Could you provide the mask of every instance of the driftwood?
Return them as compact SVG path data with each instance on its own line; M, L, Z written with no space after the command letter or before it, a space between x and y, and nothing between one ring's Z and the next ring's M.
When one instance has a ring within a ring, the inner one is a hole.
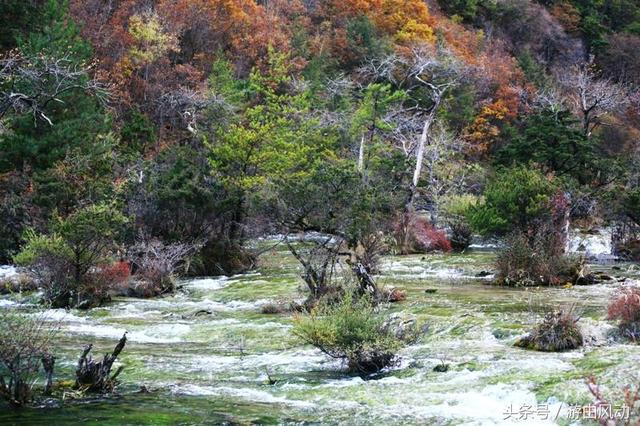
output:
M89 353L94 346L91 344L87 345L79 359L76 371L76 379L75 388L85 390L91 392L111 392L117 383L116 379L123 369L121 365L112 376L111 371L113 364L123 349L126 343L126 332L116 346L111 354L105 354L103 360L98 362L93 360Z
M41 361L43 366L43 369L45 373L45 378L44 395L50 395L53 381L53 375L54 369L55 359L50 353L45 353L42 357Z
M358 281L361 294L368 294L374 298L374 300L378 298L379 294L377 286L373 278L369 273L366 268L362 263L358 262L353 267L353 271Z

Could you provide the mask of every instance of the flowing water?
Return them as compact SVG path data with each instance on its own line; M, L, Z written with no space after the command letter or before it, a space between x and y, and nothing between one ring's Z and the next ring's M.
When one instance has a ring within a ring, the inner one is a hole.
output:
M416 315L429 328L424 337L401 352L401 363L368 380L346 374L344 365L299 342L292 334L290 314L262 314L260 309L265 303L305 298L297 265L283 246L279 246L263 254L257 272L230 277L205 278L185 281L176 295L148 300L120 298L105 307L87 311L48 310L44 313L50 322L60 324L57 345L57 378L71 378L78 355L86 343L93 342L98 355L111 349L126 330L129 340L119 362L125 367L118 395L17 411L0 408L0 424L62 424L84 422L99 424L375 424L518 424L510 413L528 406L551 411L547 420L540 411L519 424L567 424L567 406L591 401L583 379L592 373L612 389L633 383L640 358L640 347L608 338L612 325L604 320L607 300L616 287L633 284L640 273L633 265L619 264L614 268L597 264L594 269L627 278L624 283L615 281L588 287L526 289L506 289L488 285L491 277L476 277L480 272L490 270L493 254L490 250L476 250L468 253L384 258L379 282L406 290L408 300L391 305L389 311ZM547 310L575 302L588 343L584 349L562 353L540 353L514 348L511 343ZM19 309L36 298L15 296L0 298L0 309ZM432 369L443 362L451 366L447 372L436 372ZM140 385L145 385L151 393L138 392Z

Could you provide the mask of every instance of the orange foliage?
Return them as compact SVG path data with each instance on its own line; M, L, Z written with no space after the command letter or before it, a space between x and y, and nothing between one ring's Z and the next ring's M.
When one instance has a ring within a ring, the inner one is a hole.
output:
M101 0L71 0L70 9L73 17L82 24L83 34L92 44L100 63L99 73L112 83L113 97L121 108L127 109L136 103L141 110L153 105L153 101L162 94L181 87L197 88L204 81L216 53L223 52L233 62L239 74L247 74L254 65L261 65L266 57L268 45L272 45L283 51L288 51L291 35L288 30L288 20L301 11L301 4L294 1L277 0L266 8L251 0L159 0L150 8L148 2L137 0L124 0L105 3Z
M352 52L348 52L347 27L348 22L357 18L364 16L370 20L381 36L390 38L399 46L405 46L416 43L431 43L435 41L433 28L434 22L424 1L420 0L332 0L321 3L313 18L317 22L311 45L317 55L328 52L345 62L350 61Z
M435 30L455 56L469 67L475 77L474 86L478 92L479 100L482 105L474 121L465 131L465 137L470 144L469 154L483 156L498 138L502 126L516 117L520 110L520 92L526 89L526 80L515 59L508 54L506 49L496 41L487 42L482 31L469 29L439 13L435 12L432 15Z
M552 16L556 18L568 33L576 34L580 31L580 27L581 17L580 12L569 2L565 1L557 4L552 7L551 12Z
M183 87L201 89L215 56L221 52L233 63L238 74L245 77L253 66L265 66L268 46L289 53L294 35L304 35L301 50L309 50L311 55L329 56L344 64L357 65L363 53L355 51L349 33L349 23L361 17L367 17L379 35L392 41L400 54L414 44L435 44L436 38L473 72L476 92L481 107L475 120L465 132L477 153L484 153L498 136L503 123L515 117L519 110L519 94L523 89L524 79L516 63L497 42L486 40L482 31L471 29L453 21L436 10L431 12L423 0L333 0L319 1L310 6L300 0L274 0L258 3L254 0L158 0L151 2L140 0L70 0L72 16L82 24L83 33L92 43L99 59L99 71L112 85L113 97L124 111L134 105L152 118L155 102L161 94ZM304 59L292 57L293 73L306 65Z

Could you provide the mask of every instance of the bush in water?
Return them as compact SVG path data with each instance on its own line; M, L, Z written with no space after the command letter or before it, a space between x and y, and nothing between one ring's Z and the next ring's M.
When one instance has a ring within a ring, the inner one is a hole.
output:
M453 251L461 252L468 248L472 241L472 229L466 216L468 211L478 204L480 197L468 194L462 195L455 195L444 197L440 209L440 213L444 218L445 223L447 223L450 230L450 240Z
M14 259L17 264L28 267L37 278L44 291L45 301L55 308L64 308L68 307L89 308L100 304L108 299L107 288L95 275L100 265L108 264L110 256L118 249L116 244L122 233L127 220L115 207L105 204L85 206L66 217L55 217L51 226L53 232L48 235L42 235L31 232L26 233L26 243L21 251Z
M417 327L412 333L406 333L402 338L396 337L394 331L385 326L385 319L377 312L373 302L366 297L357 299L348 295L339 302L331 304L323 303L318 305L308 314L299 314L294 317L294 333L308 343L313 345L332 358L346 360L350 371L365 375L377 372L395 362L397 352L418 335Z
M130 296L148 297L174 291L175 285L175 273L187 269L188 260L200 249L201 245L197 244L179 243L166 244L158 239L143 238L130 248L135 269L135 278L139 281L129 288Z
M568 257L559 252L556 246L555 238L552 232L547 232L547 228L543 226L539 229L529 233L515 232L506 238L504 247L499 250L496 260L497 276L497 283L502 285L517 286L560 285L569 281L573 282L577 274L574 261Z
M413 214L403 214L394 226L395 230L396 239L399 251L403 254L422 253L437 251L442 251L446 252L451 251L452 247L444 231L435 228L426 218L420 217Z
M563 309L561 310L547 313L541 323L537 324L529 334L517 340L514 345L523 348L547 352L556 352L575 349L583 345L583 337L580 329L577 324L579 318L573 314L573 309Z
M640 337L640 287L628 287L622 289L615 294L608 307L608 312L607 319L619 321L618 327L623 335L635 341Z
M17 407L24 406L33 399L33 389L42 366L47 378L44 391L48 391L51 385L51 378L53 370L53 359L50 353L50 345L54 332L44 326L44 322L38 317L20 315L7 309L0 309L0 369L0 398L6 401L11 405Z

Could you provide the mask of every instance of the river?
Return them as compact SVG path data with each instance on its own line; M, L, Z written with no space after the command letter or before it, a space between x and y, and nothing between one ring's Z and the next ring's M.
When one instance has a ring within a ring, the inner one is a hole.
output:
M346 374L344 366L299 341L291 332L291 314L261 314L262 304L305 298L297 264L282 245L263 254L256 272L230 277L216 277L185 280L175 295L149 300L119 298L107 306L87 311L46 310L46 320L61 327L56 343L56 378L72 378L77 358L86 343L94 343L96 355L111 350L124 331L128 331L128 343L118 362L125 366L118 395L0 413L0 424L67 424L85 422L92 424L276 424L517 424L513 412L529 406L537 410L524 424L565 424L568 406L591 401L583 378L592 373L612 389L636 382L640 347L607 337L613 325L605 320L607 300L617 287L634 283L640 272L634 265L621 263L616 266L595 265L593 269L628 279L624 283L612 281L590 287L511 289L488 286L491 277L478 277L479 272L490 270L494 253L489 250L474 250L464 254L436 254L424 256L384 257L379 282L406 290L407 300L390 306L388 312L412 313L429 328L421 340L402 351L400 363L370 380ZM549 309L575 303L588 344L582 349L563 353L538 353L512 347L513 339L525 332ZM33 296L0 298L0 309L20 309L36 300ZM450 365L448 372L436 372L432 369L443 362ZM139 393L140 384L149 389L151 393ZM551 412L545 420L539 410Z

